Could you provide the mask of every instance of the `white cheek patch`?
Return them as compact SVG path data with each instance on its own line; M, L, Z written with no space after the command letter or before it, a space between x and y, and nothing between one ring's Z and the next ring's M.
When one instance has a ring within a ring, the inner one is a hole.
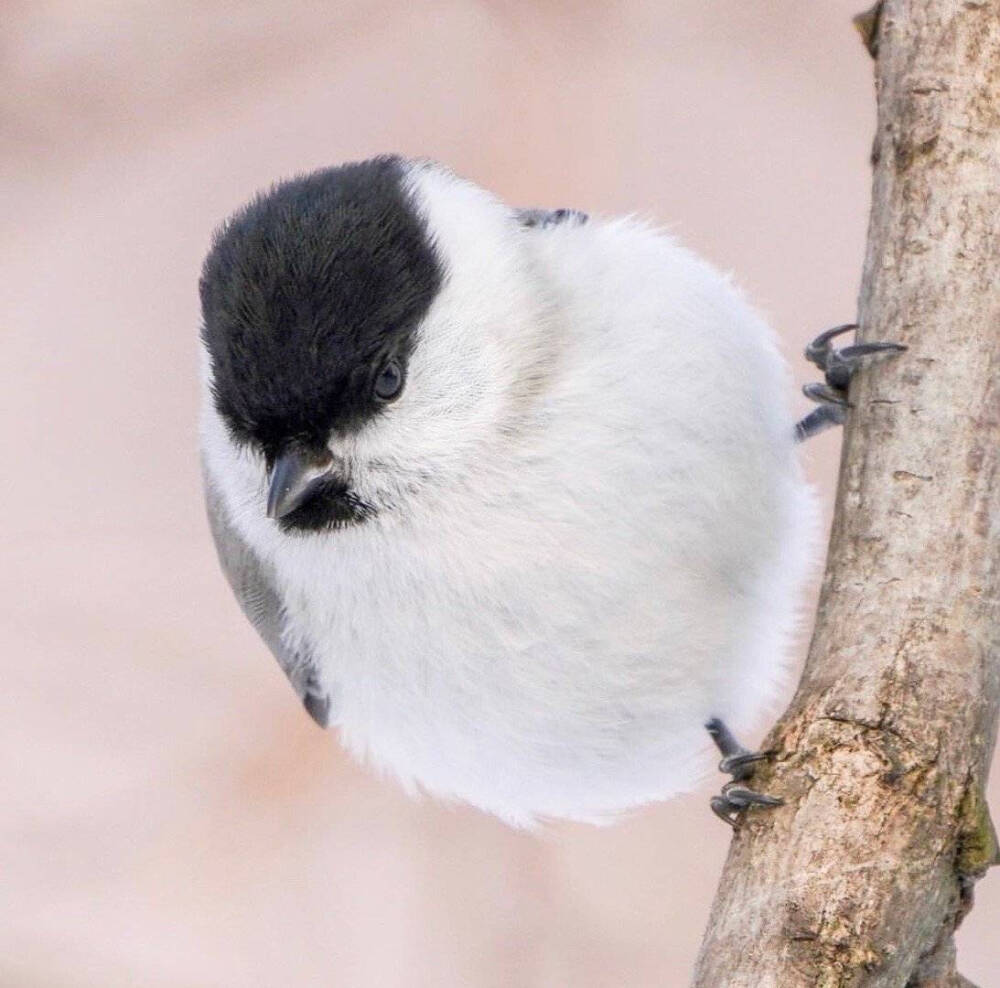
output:
M444 282L416 332L403 396L359 433L356 445L359 466L372 459L380 464L395 463L402 487L446 479L489 451L483 448L499 441L501 432L510 430L514 406L527 378L525 366L540 366L539 326L546 326L546 295L519 226L511 221L509 210L487 193L441 169L414 166L409 175L410 193L446 266ZM552 339L545 331L542 340Z

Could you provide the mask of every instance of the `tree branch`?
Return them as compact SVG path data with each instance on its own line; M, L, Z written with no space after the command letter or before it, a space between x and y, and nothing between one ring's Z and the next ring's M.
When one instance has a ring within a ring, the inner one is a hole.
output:
M867 339L906 342L909 353L861 373L852 388L831 541L813 640L797 695L766 743L777 758L759 771L754 787L786 798L781 810L750 812L733 841L697 966L696 988L749 988L970 985L955 972L952 931L971 906L973 883L998 856L983 790L996 735L1000 684L1000 0L887 0L870 20L867 43L875 54L878 113L872 210L860 302L860 321Z

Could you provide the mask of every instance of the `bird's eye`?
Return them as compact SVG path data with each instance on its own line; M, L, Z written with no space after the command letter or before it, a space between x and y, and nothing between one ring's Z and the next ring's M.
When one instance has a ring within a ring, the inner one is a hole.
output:
M403 375L399 364L394 360L390 360L383 366L374 383L374 394L377 399L384 402L392 401L399 397L403 387Z

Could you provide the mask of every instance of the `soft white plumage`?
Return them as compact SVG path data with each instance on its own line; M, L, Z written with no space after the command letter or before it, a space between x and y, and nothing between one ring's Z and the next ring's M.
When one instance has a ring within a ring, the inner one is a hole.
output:
M782 683L787 641L812 540L813 506L797 462L788 398L791 384L770 330L726 278L664 234L630 218L525 230L509 209L481 189L430 163L409 163L406 183L447 267L447 278L420 326L403 397L351 438L330 437L330 449L349 464L357 492L381 511L367 523L307 536L284 534L265 513L267 477L263 458L235 447L211 399L210 362L205 360L202 441L206 476L243 540L273 569L284 610L284 635L290 647L309 646L333 702L332 716L348 749L412 787L474 804L520 826L548 817L599 820L689 788L712 767L704 723L717 715L738 732L751 725Z

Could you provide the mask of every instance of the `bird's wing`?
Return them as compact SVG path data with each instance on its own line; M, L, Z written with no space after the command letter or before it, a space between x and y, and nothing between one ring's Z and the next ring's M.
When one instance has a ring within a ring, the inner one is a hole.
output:
M241 608L276 658L308 712L320 726L327 727L331 718L331 698L320 684L316 664L306 649L289 649L282 636L283 609L270 569L242 538L230 521L223 502L207 474L205 480L206 507L211 530L222 568Z
M559 225L568 225L577 226L586 223L589 215L578 210L564 209L551 210L532 208L517 208L513 211L517 220L524 227L544 229Z

